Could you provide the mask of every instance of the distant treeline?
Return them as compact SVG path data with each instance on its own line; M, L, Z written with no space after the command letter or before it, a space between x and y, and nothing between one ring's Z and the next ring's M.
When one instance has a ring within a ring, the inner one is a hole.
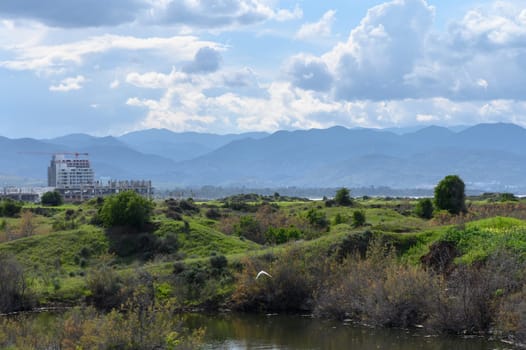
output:
M203 187L197 187L166 189L156 189L156 196L160 198L177 198L212 199L217 199L239 194L257 194L265 196L272 196L277 193L281 196L294 197L298 197L314 199L320 199L324 197L331 198L340 187L318 188L289 187L267 188L232 187L201 186ZM352 197L372 196L393 197L429 197L433 196L433 189L395 189L384 186L375 187L374 185L369 187L350 188Z

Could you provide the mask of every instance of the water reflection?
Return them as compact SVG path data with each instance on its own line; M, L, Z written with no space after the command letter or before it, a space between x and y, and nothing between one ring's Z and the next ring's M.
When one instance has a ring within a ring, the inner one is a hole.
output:
M236 350L241 349L305 350L314 349L346 349L375 350L381 349L402 350L481 350L511 349L504 344L480 338L463 339L456 337L430 337L418 332L399 330L373 329L324 320L313 319L309 317L278 315L271 316L236 314L226 314L213 316L195 315L188 315L186 323L189 328L206 327L206 344L205 349L213 350L224 349Z

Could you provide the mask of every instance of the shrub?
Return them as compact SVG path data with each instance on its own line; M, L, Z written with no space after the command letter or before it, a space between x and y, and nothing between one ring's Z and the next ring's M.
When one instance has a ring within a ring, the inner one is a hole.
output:
M151 201L145 198L133 191L126 191L106 198L100 212L101 219L105 227L124 226L130 226L141 230L149 220L153 209L153 205Z
M89 293L88 302L100 309L108 311L120 305L123 301L122 294L121 295L122 280L109 265L104 265L90 272L87 277L87 286Z
M422 198L424 199L419 199L414 209L414 213L419 217L425 219L431 219L433 216L433 211L434 209L433 204L431 199L427 198Z
M1 201L0 202L0 216L10 217L14 217L18 215L20 213L22 206L22 204L18 202L14 201L10 199L5 199Z
M329 222L324 212L312 208L307 212L306 217L311 226L312 226L317 229L324 229L328 227L329 226Z
M408 327L420 324L426 320L429 314L433 295L436 285L432 277L425 271L417 267L402 264L397 261L393 251L388 249L378 241L373 241L368 249L367 257L363 259L357 256L347 258L342 265L331 265L331 272L325 283L318 289L315 305L315 314L339 318L349 318L353 320L378 325L396 327Z
M348 219L346 216L340 213L337 213L333 221L334 225L342 224L343 223L347 223Z
M340 206L348 206L352 205L352 200L350 196L350 190L344 187L338 190L335 195L334 200L335 204L339 205Z
M63 200L62 196L59 192L55 191L49 191L45 193L44 193L41 198L41 202L43 205L54 206L58 206L63 204Z
M0 253L0 313L16 311L23 309L27 303L27 287L25 282L24 273L22 268L15 258L4 253Z
M218 271L221 271L227 267L228 263L228 262L227 258L223 255L219 255L215 256L212 256L210 259L210 264L212 268Z
M282 244L287 242L291 240L296 240L302 237L302 232L295 227L290 227L286 228L280 227L282 228L269 228L265 235L267 243L278 244Z
M502 301L497 318L497 327L500 332L510 338L514 341L523 344L526 342L526 286L523 286L523 289L508 296Z
M355 227L360 227L365 225L366 221L366 217L364 212L359 210L357 210L353 212L352 219L352 226Z
M236 309L246 311L281 311L285 310L290 311L300 311L310 309L315 281L306 269L307 262L301 251L296 249L292 249L284 253L273 265L272 269L266 270L273 276L263 278L255 279L256 274L263 268L262 262L255 260L244 260L244 269L237 277L237 284L232 296L233 306Z
M215 208L211 208L207 210L205 214L206 217L213 220L217 220L221 218L221 214L219 210Z
M462 212L466 212L465 195L465 184L459 176L455 175L448 175L437 184L434 191L434 199L436 207L440 210L446 210L452 214L458 214Z
M245 215L240 217L238 223L234 225L234 234L244 238L248 239L257 243L263 244L265 242L265 238L260 224L254 217L249 215Z

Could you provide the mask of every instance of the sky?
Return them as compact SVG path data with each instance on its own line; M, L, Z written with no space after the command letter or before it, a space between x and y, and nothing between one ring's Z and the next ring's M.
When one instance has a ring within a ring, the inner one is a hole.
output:
M166 128L177 132L192 131L226 134L248 132L324 128L333 126L383 128L435 125L448 126L495 122L510 122L526 127L526 0L484 1L430 0L344 0L332 1L277 0L0 0L0 136L47 138L72 133L86 133L97 136L114 135L150 128Z

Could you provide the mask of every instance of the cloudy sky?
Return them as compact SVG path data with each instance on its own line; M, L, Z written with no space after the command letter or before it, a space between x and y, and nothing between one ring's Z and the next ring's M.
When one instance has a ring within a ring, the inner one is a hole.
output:
M420 125L463 125L484 122L512 122L526 127L526 1L395 0L391 1L357 0L321 1L292 0L0 0L0 135L11 137L49 137L78 132L100 135L119 135L129 131L150 128L221 133L319 128L341 125L349 127L402 127Z

